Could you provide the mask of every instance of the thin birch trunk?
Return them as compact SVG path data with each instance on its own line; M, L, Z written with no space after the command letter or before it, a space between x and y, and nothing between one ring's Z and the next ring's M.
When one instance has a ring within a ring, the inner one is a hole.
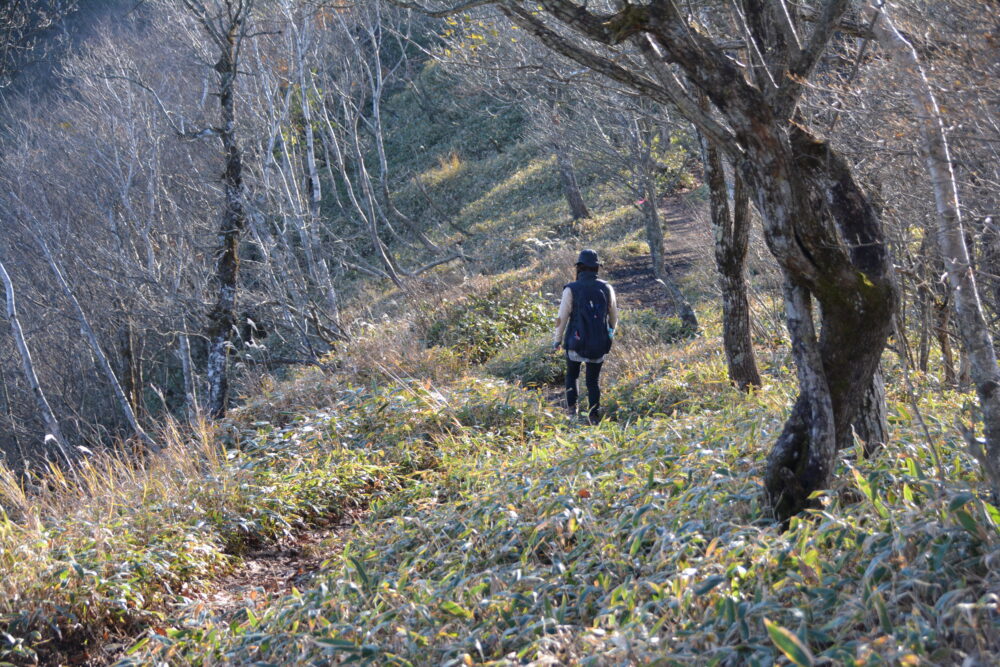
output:
M185 414L190 423L194 420L198 412L198 398L191 357L190 340L187 331L187 324L186 319L183 323L184 329L179 336L179 345L178 354L181 363L185 402Z
M325 299L328 314L339 334L343 334L340 322L337 296L325 257L316 258L315 253L321 250L321 241L319 231L321 220L322 186L316 155L316 139L313 124L312 107L309 96L314 90L311 71L306 67L304 41L308 36L296 32L295 39L297 63L304 126L309 199L307 225L309 246L313 249L309 256L310 272L317 283ZM304 25L304 29L310 26Z
M890 4L880 5L883 17L873 25L880 43L912 81L910 88L915 114L918 118L924 156L934 192L937 211L937 234L957 319L957 323L984 418L985 448L969 432L965 435L970 448L983 467L995 497L1000 497L1000 368L980 300L963 229L957 188L940 109L929 81L913 47L893 24Z
M26 379L34 395L37 408L47 431L45 441L46 447L51 441L60 454L68 464L72 465L72 461L65 448L65 441L58 422L44 394L37 377L29 349L26 342L17 312L15 294L12 281L2 262L0 262L0 278L3 282L5 287L7 316L11 326L11 331L22 362L22 368Z
M46 260L64 295L73 308L80 326L102 373L111 386L123 415L136 436L149 449L155 452L162 449L142 428L136 416L133 408L106 355L101 347L98 339L81 305L46 243L37 234L35 238Z

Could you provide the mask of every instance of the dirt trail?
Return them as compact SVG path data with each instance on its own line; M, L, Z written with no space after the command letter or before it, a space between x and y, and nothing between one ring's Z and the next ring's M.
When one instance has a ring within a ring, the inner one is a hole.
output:
M343 516L336 525L305 530L267 548L246 553L234 571L220 579L216 587L197 597L196 607L199 611L207 611L221 620L229 620L232 615L245 608L263 608L276 599L291 593L292 587L301 588L311 576L321 569L322 563L338 554L342 546L337 538L344 535L361 517L362 512Z
M322 569L322 563L339 553L350 527L363 518L365 511L358 509L339 518L335 525L304 530L268 548L246 553L233 572L219 579L212 588L194 596L190 612L196 615L206 613L216 618L218 622L227 622L244 609L263 609L277 599L290 594L293 587L301 589L313 575ZM652 272L650 255L631 256L611 262L605 268L604 275L614 285L621 307L626 308L652 308L663 312L669 301L662 287L657 284ZM663 201L660 208L666 235L666 261L669 269L679 276L689 270L698 254L698 247L706 241L705 234L685 204L676 196ZM552 403L558 406L563 400L562 388L550 388L546 391ZM109 661L86 661L88 665L111 664L124 655L116 655Z
M657 283L653 274L650 254L632 256L609 263L604 271L604 277L614 286L620 306L625 309L650 308L661 312L666 310L670 301L664 289ZM668 269L679 277L690 270L699 253L699 249L707 242L706 234L685 204L677 196L667 198L661 203L660 208L665 234L665 258Z
M191 603L171 621L175 622L182 617L212 616L217 624L230 622L243 609L261 610L280 598L290 594L293 588L303 589L310 578L323 569L323 563L340 553L350 528L363 519L366 510L356 509L346 513L330 525L305 529L269 547L244 553L231 573L219 578L211 588L191 595ZM42 664L81 665L85 667L105 667L116 663L126 657L125 651L140 637L120 638L122 642L70 652L68 656L58 655Z

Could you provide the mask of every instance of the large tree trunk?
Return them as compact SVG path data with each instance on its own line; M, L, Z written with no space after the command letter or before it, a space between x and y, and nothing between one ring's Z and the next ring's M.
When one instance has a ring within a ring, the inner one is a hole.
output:
M65 448L65 442L58 422L45 396L37 377L29 349L26 342L17 312L15 294L12 281L2 262L0 262L0 279L4 283L6 295L6 308L13 338L22 362L22 370L34 396L37 408L47 431L44 441L47 448L50 442L68 464L73 464Z
M714 236L714 253L722 296L723 314L723 342L730 380L743 391L762 384L756 364L750 331L750 315L747 285L744 268L749 242L750 213L749 208L749 195L740 176L734 176L733 210L730 216L727 190L722 160L717 149L703 135L701 139L705 178L710 194L710 213Z
M871 384L862 399L858 414L853 426L856 434L863 441L863 451L866 458L871 456L888 442L888 421L886 411L886 392L883 373L880 365L874 373Z
M208 409L210 415L215 418L224 417L228 407L228 356L231 345L230 339L237 323L237 301L239 266L239 246L247 221L243 198L242 165L241 152L235 132L236 115L234 86L238 71L238 51L246 15L240 13L227 27L224 45L216 69L220 74L219 95L221 122L220 133L225 159L225 168L223 174L224 206L220 224L219 243L215 276L218 288L217 300L208 317L208 356L206 372L209 384Z
M937 209L937 236L941 254L944 261L960 334L983 415L986 445L985 450L971 434L967 438L971 451L980 461L995 497L1000 497L1000 371L995 350L979 297L962 223L957 188L940 110L929 82L912 46L892 24L889 4L878 6L884 14L874 25L879 42L911 77L913 84L910 88L915 114L919 121L923 152L934 192Z
M591 217L580 191L571 159L562 145L557 143L554 148L561 186L569 207L571 216L574 221Z
M764 220L767 242L784 269L787 322L797 366L801 393L789 419L769 457L765 483L777 518L783 521L810 505L809 494L827 486L837 451L853 443L853 426L869 390L890 330L897 297L879 217L854 179L846 162L824 143L793 126L786 136L779 127L757 128L755 134L745 138L750 154L740 168L753 184ZM813 299L819 304L821 328L818 336L813 325Z

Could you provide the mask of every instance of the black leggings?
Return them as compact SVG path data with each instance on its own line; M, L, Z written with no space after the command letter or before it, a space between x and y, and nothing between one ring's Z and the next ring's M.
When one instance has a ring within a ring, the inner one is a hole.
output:
M596 363L586 362L586 384L589 402L589 412L595 415L600 405L600 394L599 379L602 363ZM578 398L578 383L582 362L578 362L567 359L566 384L565 382L567 405L571 407L575 406Z

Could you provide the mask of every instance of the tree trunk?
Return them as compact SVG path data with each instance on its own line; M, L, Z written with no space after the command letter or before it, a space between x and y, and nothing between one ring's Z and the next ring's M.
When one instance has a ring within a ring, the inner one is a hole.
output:
M866 458L871 456L888 442L888 422L886 412L886 392L882 370L880 365L874 373L871 383L862 400L858 416L853 425L856 434L864 443L863 450Z
M6 376L3 370L3 365L0 363L0 383L3 387L4 405L9 424L9 431L16 447L20 462L22 466L26 465L28 460L28 456L23 446L19 436L8 387ZM0 451L0 458L3 458L3 453Z
M197 391L191 358L190 341L187 331L187 324L186 319L183 323L184 329L179 336L179 345L178 354L181 363L184 392L184 411L189 422L193 422L198 412L198 406Z
M992 217L986 217L982 239L982 259L981 266L986 267L985 275L987 291L992 300L992 310L994 317L1000 317L1000 222Z
M854 424L870 389L891 327L897 297L879 217L851 175L849 166L824 143L795 127L790 130L790 154L784 166L780 149L752 156L747 174L755 183L759 206L767 225L769 247L782 264L786 278L786 314L798 370L801 394L770 456L765 482L777 518L783 521L810 505L809 494L827 486L837 450L852 444ZM812 322L812 298L820 304L821 331L817 337ZM823 221L827 215L832 226Z
M313 88L312 80L306 85L306 66L300 43L299 42L298 58L299 80L302 100L306 145L306 164L308 172L309 216L308 224L310 245L319 253L322 249L320 233L322 193L321 180L316 157L316 141L309 93ZM345 337L340 322L337 294L325 257L311 258L314 264L309 267L324 297L328 316L336 328L336 333Z
M918 289L917 297L919 306L920 324L920 330L918 342L918 354L917 358L918 368L921 372L926 374L928 371L930 348L930 332L931 328L930 315L931 306L929 290L921 286Z
M580 191L571 159L561 144L557 143L554 148L561 186L569 207L571 216L574 221L581 219L589 218L590 214Z
M940 110L929 82L912 46L892 24L889 4L882 6L882 20L874 23L875 31L880 43L912 78L913 84L910 89L915 115L919 120L924 156L933 187L937 209L937 236L951 291L959 330L983 414L985 435L985 449L970 435L967 439L971 450L983 467L995 498L1000 497L1000 368L979 297L962 223L957 188Z
M154 452L162 449L144 430L137 419L132 405L100 344L98 339L81 305L44 240L36 234L35 239L43 253L47 262L63 293L72 306L81 329L97 362L98 367L111 387L124 417L135 435L145 447Z
M730 215L723 163L717 149L701 136L705 181L710 191L710 213L714 236L714 252L722 296L723 314L723 341L730 380L744 392L762 383L757 369L750 331L750 313L744 267L749 241L750 214L749 207L749 195L739 174L734 176L733 211Z
M225 46L216 67L220 75L219 94L221 122L220 135L225 157L223 180L225 202L219 232L219 245L215 275L218 286L217 300L208 318L209 323L207 333L209 341L206 373L209 385L208 412L214 418L224 417L228 407L228 356L231 346L230 340L237 323L236 316L239 268L239 246L247 221L243 199L242 158L235 131L235 82L238 72L238 51L245 15L241 15L227 26Z
M46 429L47 433L44 439L46 447L51 443L67 463L72 465L72 461L65 448L65 441L58 422L46 398L36 375L30 352L25 339L16 308L15 294L12 282L2 262L0 262L0 279L5 285L7 315L11 328L11 332L22 362L22 370L35 398L35 402Z
M141 361L141 352L138 348L138 341L132 321L127 315L127 311L122 306L122 313L126 320L124 327L118 331L119 345L119 353L122 359L122 365L123 389L131 404L137 408L141 408L143 404L142 390L143 384Z
M695 312L679 288L665 261L664 238L661 224L656 205L656 194L651 177L648 172L642 175L642 191L643 201L640 206L643 216L647 242L650 248L652 267L655 278L663 286L671 301L671 313L680 318L686 331L694 335L700 328Z
M936 316L934 330L941 350L944 382L950 387L954 387L958 384L955 372L955 363L949 330L951 318L951 312L949 307L947 295L945 295L945 300L933 304Z

